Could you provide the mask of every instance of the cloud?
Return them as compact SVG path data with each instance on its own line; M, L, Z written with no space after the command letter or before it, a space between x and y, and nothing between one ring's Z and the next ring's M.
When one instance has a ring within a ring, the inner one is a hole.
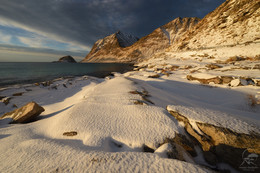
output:
M19 41L26 45L30 47L34 47L39 48L44 47L42 40L39 38L34 38L22 37L18 37Z
M11 42L12 36L11 35L7 35L3 33L0 31L0 36L1 40L0 38L0 43L10 43Z
M74 56L81 57L83 58L86 54L85 51L75 49L64 51L66 50L58 50L47 48L43 48L29 47L17 46L5 44L0 44L0 51L18 53L28 53L26 54L33 53L44 54L59 55L63 56L66 55L70 55Z
M22 2L19 0L1 0L0 7L0 25L19 28L59 42L68 43L75 46L85 47L89 49L95 41L119 30L127 31L139 37L143 36L151 32L158 27L172 20L177 17L189 17L193 16L202 17L222 3L225 0L162 0L133 0L129 1L125 0L43 0L27 0ZM33 38L27 38L24 36L20 36L20 41L27 45L33 46L32 45ZM40 41L38 45L34 46L41 46Z

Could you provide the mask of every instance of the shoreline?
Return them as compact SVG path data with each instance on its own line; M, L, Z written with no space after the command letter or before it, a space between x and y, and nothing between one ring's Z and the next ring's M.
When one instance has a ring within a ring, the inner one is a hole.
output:
M101 78L105 78L105 77L110 75L114 72L125 73L125 72L133 70L135 66L133 63L83 63L86 64L95 64L93 65L102 64L111 64L123 65L121 66L126 68L124 69L122 68L120 69L104 71L88 72L84 74L74 75L70 75L56 76L56 77L54 76L50 78L45 80L40 78L36 79L30 79L22 81L22 83L15 83L15 82L7 84L3 83L5 84L0 83L0 91L4 89L5 88L19 87L23 87L23 85L32 85L36 83L40 83L51 82L61 78L66 79L66 78L86 76L91 76ZM50 62L45 62L48 63L52 63ZM7 63L9 62L4 62ZM12 63L11 61L10 63ZM81 64L83 64L82 62Z
M18 163L28 160L40 166L26 170L33 172L39 169L48 172L58 165L61 171L65 171L62 162L66 165L67 170L79 171L87 165L86 170L109 170L109 165L114 164L117 170L125 170L141 161L147 163L153 162L156 172L162 172L165 167L173 172L184 166L195 172L208 172L215 170L233 169L242 163L241 156L246 147L256 149L250 153L259 153L256 146L260 129L260 120L259 116L260 108L258 104L252 105L252 99L260 93L260 88L254 84L232 86L227 83L206 82L212 78L229 74L228 68L234 73L234 81L241 74L255 74L252 79L257 77L257 69L248 68L245 72L245 69L232 70L233 64L221 64L224 72L214 69L204 70L213 60L207 58L207 64L195 59L182 58L163 62L159 59L154 59L147 62L143 62L135 69L122 74L116 73L105 78L100 78L89 76L74 77L55 81L49 85L32 86L18 88L2 91L0 95L4 93L11 99L7 105L0 103L0 114L16 109L14 105L20 107L31 101L35 101L46 110L35 121L27 124L6 124L0 119L0 137L2 136L0 151L3 155L8 151L12 160L18 156ZM210 147L216 147L213 142L202 139L212 139L224 144L232 144L232 153L226 147L222 148L226 153L217 153L213 150L207 151ZM222 163L215 162L213 167L209 164L216 159L224 159L227 155L235 159L225 160L224 169ZM178 139L182 141L187 141L191 150L186 150L186 143L178 143ZM4 161L5 166L13 170L17 168ZM137 167L142 171L149 170L149 164L145 167ZM198 80L188 80L187 75L192 75ZM41 162L46 156L46 152L51 161ZM251 65L251 61L243 61L244 66ZM189 141L185 136L190 136L189 138L195 138L196 142ZM205 154L211 152L212 158L207 158ZM234 139L239 142L233 143L228 139ZM15 93L22 93L21 96L13 96ZM80 163L77 158L85 158ZM70 134L75 136L67 136L63 134ZM188 63L194 65L188 67ZM248 98L249 93L253 96ZM190 73L194 70L198 72ZM165 166L161 167L162 162ZM125 158L128 162L124 162Z

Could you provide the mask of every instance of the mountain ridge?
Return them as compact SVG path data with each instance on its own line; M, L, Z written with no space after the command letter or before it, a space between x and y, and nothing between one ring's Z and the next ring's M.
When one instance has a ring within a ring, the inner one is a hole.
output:
M235 45L240 43L253 42L260 39L260 0L249 1L247 0L227 0L213 11L206 15L193 29L193 30L185 34L183 38L179 40L177 44L169 49L173 51L193 49L197 49L209 47L229 45Z
M155 53L163 50L169 47L173 44L174 40L179 39L186 32L190 30L198 23L200 19L195 17L189 18L181 18L179 17L160 27L156 29L151 33L141 38L137 41L132 44L133 45L122 47L119 43L117 37L117 33L112 34L104 38L97 41L89 53L82 62L135 62L141 59L147 58ZM135 36L130 36L133 37Z
M116 33L97 41L90 52L82 62L129 62L134 63L142 61L153 56L157 53L164 52L175 52L199 49L204 49L225 46L234 46L244 44L248 44L256 42L260 42L260 0L256 0L252 1L248 0L227 0L209 14L208 14L201 20L196 17L177 18L162 26L156 29L151 33L125 46L120 46L116 38ZM107 46L102 48L96 49L100 42L106 42Z

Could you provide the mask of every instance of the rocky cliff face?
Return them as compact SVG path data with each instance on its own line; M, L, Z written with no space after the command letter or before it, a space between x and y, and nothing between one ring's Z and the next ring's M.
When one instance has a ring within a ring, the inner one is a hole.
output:
M137 37L127 34L124 33L120 31L117 32L104 38L97 41L94 45L89 53L82 62L121 62L117 60L117 57L120 57L120 52L123 52L123 48L130 46L135 43L138 39Z
M155 30L150 34L144 37L137 41L136 37L131 36L127 36L120 32L116 33L97 41L90 52L82 62L137 62L138 60L146 58L169 47L169 46L173 44L182 37L182 35L189 31L197 24L200 19L196 18L178 18Z
M185 34L182 38L178 40L176 44L171 46L171 51L192 49L205 48L230 45L231 46L247 43L260 41L260 0L228 0L225 2L212 12L206 16L189 32Z

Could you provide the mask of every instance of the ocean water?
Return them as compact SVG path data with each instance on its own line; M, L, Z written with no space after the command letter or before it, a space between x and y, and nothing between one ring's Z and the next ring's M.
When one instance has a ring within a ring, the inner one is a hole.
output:
M39 63L17 62L13 63L9 62L0 62L0 87L13 85L20 84L28 84L36 82L40 82L50 80L61 77L72 76L78 76L89 75L99 77L103 77L110 74L112 72L123 72L131 69L131 64L109 63Z

